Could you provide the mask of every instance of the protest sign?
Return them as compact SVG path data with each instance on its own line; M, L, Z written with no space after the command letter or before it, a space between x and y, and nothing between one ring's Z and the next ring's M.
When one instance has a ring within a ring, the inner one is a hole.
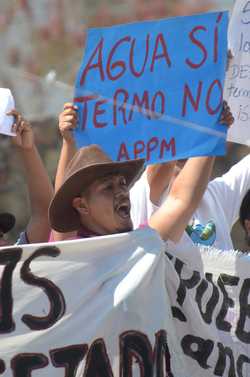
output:
M16 376L27 377L34 373L37 377L46 376L60 377L65 376L118 376L120 371L122 376L129 376L131 368L135 369L131 376L140 376L140 366L147 362L145 375L152 374L153 363L160 371L165 363L164 372L170 369L167 344L171 344L171 348L177 352L173 359L181 366L180 350L174 335L168 298L164 288L164 266L162 262L163 244L155 232L142 230L127 234L102 237L77 241L0 249L1 284L0 307L0 373L4 372L5 377ZM157 293L154 297L145 294L149 286ZM160 308L152 317L145 313ZM167 334L165 330L167 322L170 327ZM139 348L134 355L134 346ZM137 363L132 362L135 356ZM172 342L176 343L176 347L172 346Z
M189 360L187 364L188 376L212 376L235 377L249 377L250 371L249 346L250 342L249 321L250 317L249 306L250 281L249 276L249 257L233 251L224 251L212 249L199 250L194 248L190 255L190 250L186 250L185 256L177 251L174 256L169 255L179 278L178 286L167 283L174 318L176 318L176 327L177 335L181 340L182 351Z
M5 88L0 88L0 134L4 134L6 135L13 136L16 134L12 132L11 128L14 122L14 118L15 117L6 115L6 113L14 109L15 105L13 97L10 90Z
M222 101L227 45L227 27L228 13L212 13L155 21L150 21L89 30L83 61L77 76L74 102L79 108L78 114L79 118L76 140L79 146L95 143L99 144L113 159L118 161L144 157L148 163L165 161L199 155L223 154L225 150L225 127L218 124Z
M250 146L250 54L250 34L249 30L250 18L250 1L244 0L238 0L235 4L229 26L229 32L228 37L229 43L229 47L232 53L233 57L230 62L229 69L227 73L225 87L225 97L227 100L235 119L235 121L228 133L228 140L231 141Z
M200 250L196 247L183 253L165 254L166 245L153 230L146 228L123 234L57 243L0 248L1 287L0 296L0 373L7 377L24 377L34 375L41 377L49 376L86 377L91 376L122 377L180 377L199 376L248 377L250 369L249 346L250 342L249 321L249 295L250 289L249 268L250 258L231 253L212 250Z

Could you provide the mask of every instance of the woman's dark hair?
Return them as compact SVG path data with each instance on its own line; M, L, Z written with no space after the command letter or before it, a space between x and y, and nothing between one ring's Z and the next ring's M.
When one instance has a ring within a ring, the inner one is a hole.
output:
M249 219L250 221L250 190L248 190L248 191L243 199L242 204L241 202L240 212L239 217L240 215L240 222L244 229L244 220Z

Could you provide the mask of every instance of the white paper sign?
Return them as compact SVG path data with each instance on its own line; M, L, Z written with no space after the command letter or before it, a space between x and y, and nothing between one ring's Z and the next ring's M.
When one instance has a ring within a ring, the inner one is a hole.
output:
M231 141L250 146L250 1L244 0L237 0L235 5L230 22L228 35L229 43L229 48L233 54L233 58L230 62L230 65L226 77L224 97L228 102L235 119L235 121L228 133L228 140Z
M0 134L3 134L11 136L15 136L15 133L12 132L11 129L14 122L14 118L15 117L6 115L9 111L13 110L15 107L14 99L10 90L6 88L0 88Z
M201 250L197 247L184 251L166 255L166 245L154 230L147 228L128 233L50 244L38 244L0 248L0 374L6 377L63 377L87 377L91 376L114 377L210 377L214 376L229 377L250 377L250 305L250 280L249 276L250 264L249 256L238 255L234 252L225 252L214 250Z

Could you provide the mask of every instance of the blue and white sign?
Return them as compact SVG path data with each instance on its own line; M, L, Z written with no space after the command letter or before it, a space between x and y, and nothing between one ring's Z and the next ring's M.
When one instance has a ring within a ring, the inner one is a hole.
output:
M227 34L228 16L227 12L219 12L155 21L150 21L89 30L84 57L76 80L75 97L74 102L79 108L79 121L76 137L78 146L94 143L98 144L115 160L123 160L144 157L148 163L161 162L201 155L222 155L225 151L226 127L218 124L223 100L223 88L227 54Z

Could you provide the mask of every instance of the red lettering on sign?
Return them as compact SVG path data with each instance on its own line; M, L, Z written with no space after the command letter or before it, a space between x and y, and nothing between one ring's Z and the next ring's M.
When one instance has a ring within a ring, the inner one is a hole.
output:
M149 161L151 157L151 152L152 152L158 147L159 141L157 137L152 137L147 144L146 153L146 160Z
M220 109L223 101L223 89L221 83L219 79L217 79L213 81L208 90L207 96L206 99L206 107L209 114L212 115L216 114ZM214 108L212 108L210 104L210 100L212 92L215 87L216 86L217 86L219 90L219 94L221 94L215 98L219 98L219 101L216 107Z
M105 78L104 76L103 61L102 56L103 44L104 40L102 37L101 39L93 53L90 58L82 73L80 81L80 85L82 86L84 84L86 77L88 73L91 69L98 69L99 71L100 77L103 82ZM97 54L97 61L96 63L92 63L95 58Z
M184 94L182 112L182 116L185 116L187 112L187 100L188 98L193 108L195 112L197 112L199 108L200 100L201 96L202 88L203 85L201 81L199 81L198 89L196 94L196 98L194 98L188 85L189 84L185 84L184 89Z
M156 60L161 59L165 59L166 62L169 68L171 65L171 61L167 51L167 46L164 37L162 33L161 33L157 35L157 36L153 53L152 62L151 61L150 71L153 72L154 70ZM160 47L162 48L162 52L160 53L158 52L158 48Z
M168 151L167 152L171 151L171 155L174 156L176 155L176 149L175 138L172 137L169 143L167 143L165 139L162 140L160 148L160 159L163 159L164 157L164 151Z
M155 136L146 141L147 140L136 140L132 146L131 153L131 158L134 159L145 156L146 161L152 161L152 156L153 152L155 156L155 160L159 160L163 159L166 160L166 152L172 156L173 158L176 154L176 146L175 139L173 136L168 143L165 139L160 140ZM122 142L119 148L118 153L117 161L126 160L130 160L128 148L124 142Z
M86 126L88 115L88 101L93 100L98 98L98 95L89 95L91 96L86 96L78 97L74 98L74 103L83 103L82 116L82 121L80 127L81 130L83 130L87 127Z
M122 143L121 143L118 153L117 161L126 160L130 160L126 145L124 142Z
M148 91L144 91L141 100L136 92L134 95L132 104L130 112L128 118L129 121L133 120L132 119L135 108L136 107L137 107L139 112L144 114L148 117L149 121L151 119L150 115L149 104L149 95Z
M132 43L129 56L129 61L131 73L136 77L141 77L144 72L146 64L148 59L149 49L149 40L150 36L151 35L147 34L146 43L146 48L144 62L142 67L140 71L138 72L135 70L134 65L134 57L136 56L135 51L134 53L136 40L135 37L132 41Z
M112 48L109 54L107 62L107 75L109 79L113 81L116 80L122 76L126 70L126 66L124 61L122 60L118 60L112 63L112 60L115 53L119 45L120 45L125 42L130 42L131 38L130 36L127 36L123 38L119 40L118 40ZM116 68L120 68L119 72L115 75L112 75L112 70L113 72Z
M222 11L218 16L216 22L217 25L216 25L214 33L214 62L215 64L218 60L218 25L220 22L222 18L223 14Z
M114 95L113 102L113 123L115 127L117 124L117 112L119 111L122 113L123 121L124 124L127 124L126 115L126 107L129 96L128 92L124 89L117 89ZM121 93L123 96L123 102L119 101L118 98ZM118 108L117 110L117 106L118 104Z
M188 58L185 60L189 67L193 69L196 69L200 67L204 64L207 59L208 54L205 46L202 42L195 37L195 33L199 31L207 31L207 30L204 26L200 25L193 28L191 32L189 33L189 37L193 44L195 44L201 51L203 56L200 62L198 63L193 62Z
M151 107L151 111L153 115L154 118L160 118L165 112L165 96L163 92L159 91L158 92L157 91L153 97ZM160 109L158 112L156 108L156 103L158 98L160 99Z
M142 154L144 152L145 148L145 143L141 140L137 141L134 145L134 157L135 159L139 157L141 153Z
M104 99L97 101L95 104L93 118L93 123L95 128L103 128L107 126L107 122L98 122L97 117L98 116L104 114L106 111L104 109L100 109L100 106L108 102L107 101L106 99L105 99Z

